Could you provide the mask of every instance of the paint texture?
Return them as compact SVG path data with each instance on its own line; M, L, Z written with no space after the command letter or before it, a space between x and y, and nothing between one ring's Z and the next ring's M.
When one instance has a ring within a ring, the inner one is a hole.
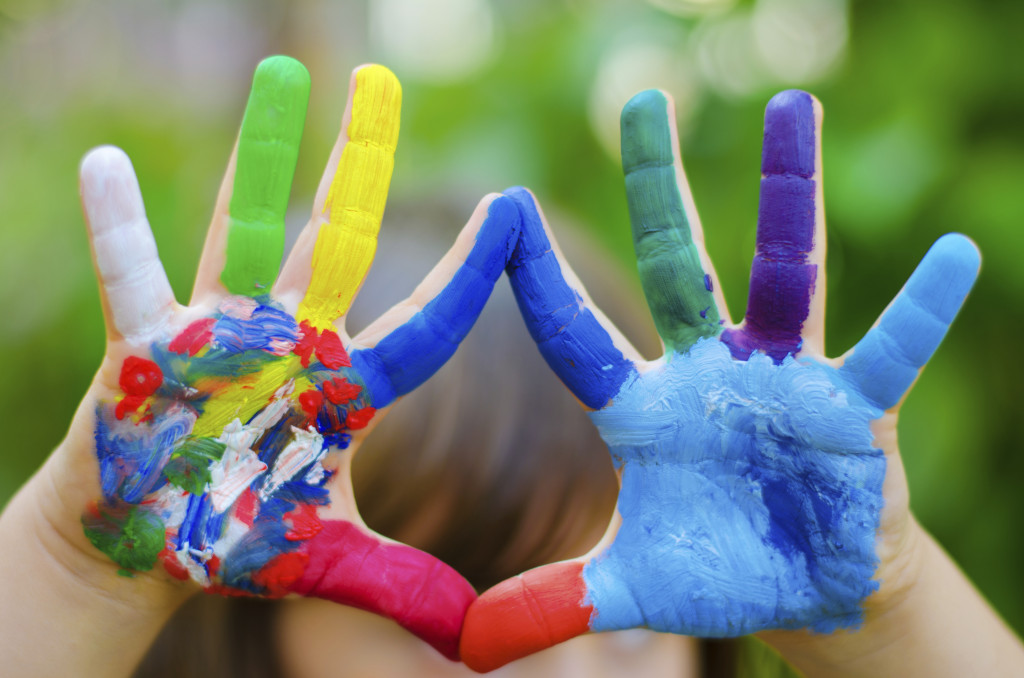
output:
M621 117L622 162L638 269L643 289L659 334L670 349L684 351L700 338L717 336L721 332L719 312L705 275L681 193L677 151L671 133L667 98L658 90L648 90L632 98L624 108Z
M195 580L211 593L276 597L296 592L354 605L391 617L455 660L462 619L476 592L460 575L433 557L406 546L389 543L344 521L320 521L320 509L329 503L328 484L333 474L322 464L327 453L349 447L353 432L369 426L378 409L419 385L448 359L474 322L504 268L519 234L519 211L509 198L494 199L467 255L433 299L374 346L349 354L336 332L296 320L268 296L225 297L215 313L186 324L175 336L150 344L147 356L129 355L122 362L118 396L96 406L95 438L103 498L87 509L82 519L85 535L129 576L161 564L172 577Z
M279 271L284 248L285 216L303 129L310 87L309 74L301 63L287 57L278 56L265 59L256 70L238 141L234 180L229 208L227 244L221 280L231 294L256 296L268 293Z
M868 399L887 410L897 405L940 343L974 283L980 267L980 256L974 244L967 238L958 234L947 234L933 245L899 294L883 314L879 321L855 347L840 370Z
M399 328L381 340L375 347L353 350L352 363L363 374L372 375L367 383L373 394L371 403L381 409L421 384L447 361L478 317L498 278L504 270L520 235L520 213L513 200L499 195L489 206L488 215L477 234L474 244L464 262L447 286Z
M976 278L980 261L975 245L962 235L946 235L933 246L889 308L837 369L809 357L796 357L818 274L813 262L819 172L814 99L801 92L783 92L767 108L757 255L752 268L750 305L744 328L718 335L711 276L701 269L678 190L668 190L675 166L666 101L659 92L644 92L633 99L623 112L623 157L639 266L647 300L669 351L658 361L637 365L625 360L583 295L570 284L545 234L534 200L523 190L510 191L523 215L523 232L508 270L525 321L551 368L588 408L623 477L617 508L622 522L611 545L582 566L583 598L563 580L565 563L535 570L530 588L508 581L483 594L467 615L462 651L475 667L488 670L563 639L534 632L547 619L570 609L590 613L587 628L596 631L642 627L697 636L734 636L769 629L808 629L824 633L861 624L864 599L878 588L875 543L883 504L884 452L874 447L873 423L898 404L941 341ZM515 628L492 634L486 625L514 619Z
M612 546L584 568L594 631L640 627L703 636L735 636L767 628L811 628L822 633L859 624L863 599L878 587L872 578L877 562L874 545L881 507L885 460L882 452L872 446L871 422L883 412L844 383L836 371L813 361L788 358L780 366L761 353L737 362L721 342L705 340L625 386L610 408L591 414L623 475L618 509L624 521Z
M289 588L296 593L313 596L383 614L429 643L451 660L459 659L458 641L465 612L476 597L476 591L461 575L428 554L402 544L386 543L361 531L356 525L342 521L324 521L322 530L303 546L309 558L300 576Z
M582 577L582 562L565 562L534 569L491 588L471 606L467 615L461 642L461 659L476 672L488 672L516 659L533 653L587 632L593 609L583 602L587 592Z
M381 66L374 65L360 69L357 74L346 143L328 193L324 209L326 221L321 228L312 257L312 279L299 309L298 317L317 328L326 328L347 311L373 260L393 167L400 122L401 88L393 73Z
M756 251L752 265L747 313L742 330L725 330L723 338L735 357L744 359L754 350L763 351L779 363L788 355L797 353L802 343L801 334L817 279L817 266L808 259L815 247L816 195L820 172L817 166L817 136L814 99L805 92L790 90L774 96L766 108Z
M298 550L300 543L287 539L285 515L327 503L326 482L330 476L319 463L330 447L345 448L350 440L348 418L370 407L359 375L349 368L311 360L305 364L295 352L316 330L302 327L266 297L227 297L213 316L192 322L168 342L151 344L149 359L131 355L123 361L120 384L123 394L118 401L97 406L95 438L104 500L83 519L91 541L128 571L150 570L159 555L207 587L264 595L269 593L259 582L260 569L277 556ZM147 539L161 547L127 555L117 540L102 535L120 531L125 542L145 530ZM357 395L340 403L318 396L314 411L305 406L310 394L322 394L325 383L335 392L339 385L350 385Z
M507 270L518 305L528 328L541 353L551 368L587 407L597 409L605 406L635 369L613 342L592 312L584 305L582 295L568 284L544 228L534 200L526 189L514 188L505 192L519 208L522 220L522 231L508 264Z

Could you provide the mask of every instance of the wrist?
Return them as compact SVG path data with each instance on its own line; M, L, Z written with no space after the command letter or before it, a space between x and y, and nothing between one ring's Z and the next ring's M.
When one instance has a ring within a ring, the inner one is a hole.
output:
M1024 647L930 535L910 516L898 556L879 569L880 589L865 601L863 624L858 628L822 635L801 631L771 631L758 635L807 676L876 677L880 675L900 675L906 678L975 675L1020 675L1024 670Z
M91 545L82 532L80 518L84 503L76 514L73 509L81 489L55 482L54 465L64 450L59 450L14 497L0 516L0 609L11 611L0 624L0 656L15 675L129 675L176 608L195 591L194 587L169 579L161 571L127 578L118 573L119 567ZM82 480L79 486L97 482ZM57 488L68 488L66 495Z

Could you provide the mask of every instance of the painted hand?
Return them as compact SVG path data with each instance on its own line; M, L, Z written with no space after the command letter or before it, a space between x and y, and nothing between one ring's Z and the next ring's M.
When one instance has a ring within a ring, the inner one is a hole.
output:
M310 221L278 278L284 242L284 218L308 99L309 77L301 63L277 56L260 64L201 263L191 306L177 305L158 259L130 162L115 148L90 152L82 164L82 192L106 314L109 341L106 359L79 414L92 429L93 455L83 449L79 472L100 480L79 504L85 536L128 577L162 570L216 593L277 597L292 593L324 598L389 616L455 660L458 634L475 591L458 573L432 557L371 532L360 519L350 490L349 463L359 441L395 399L417 387L447 360L476 319L518 236L519 214L511 198L485 197L450 252L412 295L352 340L344 332L344 318L373 258L397 141L401 93L398 81L382 66L362 67L353 74L349 106Z
M622 111L622 153L634 240L643 288L667 352L658 360L645 362L593 305L551 243L541 214L526 190L509 191L523 213L523 231L507 270L528 327L550 366L590 411L622 477L617 511L605 539L585 557L532 570L483 594L469 609L462 638L462 659L476 670L488 670L581 633L638 627L698 636L733 636L768 629L807 629L822 633L859 625L868 599L899 569L900 549L910 524L905 481L895 442L895 416L900 402L943 337L977 275L979 260L975 246L961 235L940 238L879 321L851 351L837 361L823 357L824 238L820 175L820 104L805 92L779 93L767 106L757 240L746 319L739 326L729 323L680 162L670 100L658 91L639 93Z

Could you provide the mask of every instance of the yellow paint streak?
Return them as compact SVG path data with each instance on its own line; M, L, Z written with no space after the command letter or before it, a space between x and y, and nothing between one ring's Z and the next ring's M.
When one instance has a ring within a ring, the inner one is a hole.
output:
M319 330L328 328L347 311L373 260L393 167L400 123L401 87L396 77L386 68L375 65L358 70L346 143L328 193L324 210L328 222L321 226L311 263L312 273L310 285L298 310L297 319L306 321Z
M237 418L244 424L269 403L272 397L279 388L303 369L299 357L293 354L270 363L258 373L241 377L226 386L214 391L214 395L203 406L203 413L198 419L193 430L193 435L204 437L219 437L228 423ZM295 395L310 387L307 378L296 379Z

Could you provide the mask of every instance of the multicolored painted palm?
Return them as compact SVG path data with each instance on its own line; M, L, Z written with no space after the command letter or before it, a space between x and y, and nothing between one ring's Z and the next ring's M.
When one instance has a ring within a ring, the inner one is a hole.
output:
M824 219L821 205L820 104L806 92L788 91L773 97L766 110L758 232L745 322L730 324L679 159L671 101L661 92L647 91L631 99L622 114L622 156L641 283L667 352L657 360L646 362L596 309L552 244L532 195L519 188L508 192L523 212L522 235L507 269L525 320L546 361L592 414L622 479L617 511L604 540L584 557L532 570L481 595L468 612L461 644L464 662L482 672L585 632L639 627L698 636L733 636L768 629L809 629L820 633L859 625L868 598L899 568L900 544L909 521L905 482L894 437L899 403L943 337L977 275L979 260L974 244L962 236L946 236L937 242L874 328L844 357L833 361L823 355L824 281Z
M284 243L284 220L309 91L309 74L297 61L276 56L260 64L201 263L191 306L177 305L158 259L131 165L123 152L108 147L91 152L82 165L82 190L107 319L109 350L82 414L92 420L100 484L82 519L85 536L128 576L148 576L158 563L173 577L194 580L209 592L277 597L292 593L324 598L388 615L454 660L464 613L476 593L458 573L426 554L373 533L361 521L352 496L348 465L360 439L394 400L418 386L445 362L474 323L518 237L519 213L509 197L486 197L449 253L414 293L352 340L344 333L344 317L373 259L397 142L401 91L395 76L379 65L356 69L340 137L317 197L313 217L278 277Z

